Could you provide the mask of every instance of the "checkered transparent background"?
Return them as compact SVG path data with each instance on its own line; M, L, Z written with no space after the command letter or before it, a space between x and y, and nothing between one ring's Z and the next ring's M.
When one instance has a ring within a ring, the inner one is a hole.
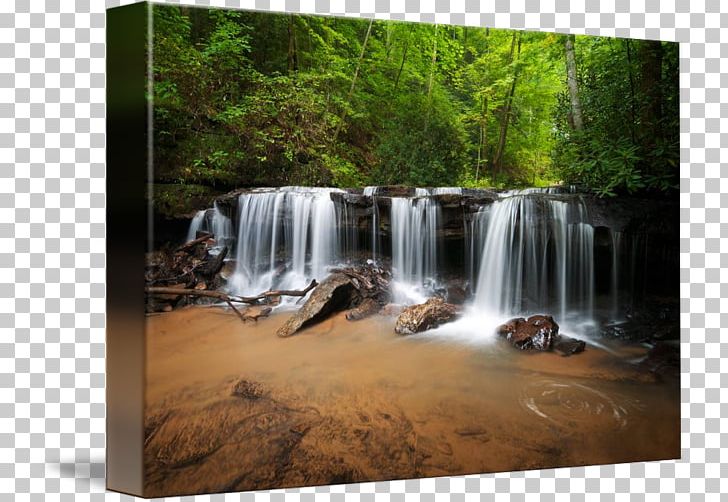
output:
M104 491L105 138L105 4L99 0L1 0L0 5L0 327L0 500L95 500L129 498ZM682 460L326 487L203 497L216 500L310 500L315 497L410 500L527 499L585 498L652 500L719 500L720 492L728 492L728 431L725 435L728 375L724 375L728 343L720 341L720 327L728 327L728 304L721 299L728 291L722 284L728 259L728 224L720 205L728 206L728 184L719 178L727 160L728 128L728 33L728 13L721 13L720 0L693 1L675 0L532 0L472 2L456 1L318 0L184 1L189 4L428 21L681 41L681 168L682 420ZM133 2L129 0L106 0L107 7Z

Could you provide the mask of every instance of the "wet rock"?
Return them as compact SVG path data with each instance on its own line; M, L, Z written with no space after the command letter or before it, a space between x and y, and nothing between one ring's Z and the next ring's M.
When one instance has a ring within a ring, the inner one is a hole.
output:
M305 327L327 318L331 313L347 309L352 303L355 289L350 277L342 273L334 273L321 282L313 291L302 307L287 320L277 331L278 337L288 337Z
M664 377L675 377L680 375L680 355L679 342L658 342L649 350L644 360L641 361L640 366L657 375Z
M228 281L233 275L235 271L236 265L236 260L229 260L224 262L218 274L222 280Z
M464 304L467 299L467 293L465 288L459 285L451 285L447 287L446 294L446 298L448 302L456 305L460 305Z
M463 198L461 194L440 194L436 195L432 195L431 198L439 203L441 208L459 208L461 204L462 198Z
M554 338L552 349L556 352L559 353L563 356L568 356L582 352L585 350L586 343L584 341L576 339L563 335L559 335Z
M405 308L398 318L395 325L395 332L398 334L410 334L422 332L453 320L458 314L458 310L456 306L446 302L440 298L432 298L423 304L416 305Z
M255 400L265 397L267 392L263 385L257 382L241 379L234 386L231 393L232 396L239 397L246 399Z
M394 197L410 197L415 195L415 189L414 187L398 185L391 185L387 186L379 186L377 192L377 196Z
M365 298L358 306L350 310L346 315L347 320L352 321L360 320L374 314L379 311L381 307L379 303L372 298Z
M497 333L502 337L509 341L513 346L522 350L535 350L546 351L551 350L555 337L557 337L559 327L552 317L547 315L534 315L527 319L521 318L515 318L508 321L496 329Z

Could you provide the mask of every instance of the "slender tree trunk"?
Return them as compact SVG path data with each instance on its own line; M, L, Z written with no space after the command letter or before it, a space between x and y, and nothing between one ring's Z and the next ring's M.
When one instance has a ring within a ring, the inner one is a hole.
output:
M385 59L386 63L390 63L390 58L393 45L392 42L392 36L393 26L390 22L386 26L386 40L385 38L386 57Z
M347 102L351 102L351 101L364 56L367 44L369 39L374 18L371 18L365 36L360 54L347 97ZM332 143L336 143L337 138L343 125L347 113L346 107L342 112L340 119L332 139Z
M439 25L435 24L434 29L434 33L433 48L430 72L427 90L427 110L425 124L425 132L428 128L431 111L432 91L433 87L436 64L437 54L437 44L438 26Z
M565 42L567 82L570 97L573 126L576 131L583 131L583 117L578 88L576 61L574 47L575 37L573 34L567 36Z
M488 102L487 97L483 96L481 98L481 114L479 122L479 139L477 155L476 174L476 182L479 181L480 169L482 161L487 161L487 114Z
M501 122L500 132L493 163L493 170L496 178L500 175L502 168L502 161L506 143L507 133L512 111L512 103L518 79L518 69L516 66L510 88L507 94L502 115ZM509 58L511 62L517 61L520 55L521 47L521 35L514 32L511 46L511 50ZM516 55L514 60L514 52Z
M437 52L437 41L438 25L435 25L434 30L433 44L433 48L428 86L427 90L428 102L429 103L431 99L435 70L436 66Z
M290 15L288 25L288 73L298 71L298 60L297 47L295 33L295 21L293 15Z
M406 60L411 34L413 30L415 25L411 25L404 47L402 58L398 73L397 74L394 85L394 91L397 90Z

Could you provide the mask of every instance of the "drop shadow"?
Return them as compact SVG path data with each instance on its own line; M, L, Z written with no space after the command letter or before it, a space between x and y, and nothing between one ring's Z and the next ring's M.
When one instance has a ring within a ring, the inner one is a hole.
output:
M80 456L76 458L47 459L46 464L50 472L55 474L61 478L71 478L82 484L88 484L89 491L96 492L105 491L106 487L105 478L105 472L106 470L104 457L86 457Z

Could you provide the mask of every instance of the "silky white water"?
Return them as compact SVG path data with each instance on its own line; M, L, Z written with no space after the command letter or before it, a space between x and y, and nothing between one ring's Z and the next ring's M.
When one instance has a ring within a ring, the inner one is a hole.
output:
M217 252L225 246L230 246L234 238L232 223L220 210L216 202L213 208L206 210L198 211L193 218L190 224L186 238L186 243L195 239L198 232L206 232L211 233L214 237L216 242L211 251L213 254Z
M392 267L394 286L394 302L399 303L410 304L422 302L438 281L438 228L440 217L440 206L429 197L420 197L413 198L394 197L391 201L391 213Z
M416 188L414 197L392 197L381 195L379 187L367 187L363 194L383 202L365 208L366 227L361 226L361 207L349 206L340 195L335 203L331 193L344 191L327 188L286 187L277 189L258 189L239 195L235 226L217 207L197 213L190 224L188 240L201 230L212 232L219 243L229 246L236 265L228 287L231 292L243 295L256 294L271 288L298 289L305 287L311 279L324 280L331 268L348 260L391 258L393 276L392 293L394 303L415 304L443 291L445 253L451 252L444 238L442 209L436 195L463 193L458 187ZM437 330L482 339L482 334L511 317L542 313L552 314L562 326L567 325L573 333L582 333L593 325L595 289L594 268L594 231L582 199L576 195L552 194L558 190L520 190L501 194L494 203L483 205L474 213L463 213L464 236L462 266L458 279L474 293L463 319ZM609 293L612 313L616 315L619 284L620 235L612 234L612 282ZM380 232L390 237L380 243Z
M238 229L235 272L230 283L230 291L241 295L256 294L272 288L300 289L306 286L312 279L323 280L328 273L327 269L337 262L339 246L335 206L329 195L334 189L308 189L301 187L285 187L277 190L251 192L239 195Z

